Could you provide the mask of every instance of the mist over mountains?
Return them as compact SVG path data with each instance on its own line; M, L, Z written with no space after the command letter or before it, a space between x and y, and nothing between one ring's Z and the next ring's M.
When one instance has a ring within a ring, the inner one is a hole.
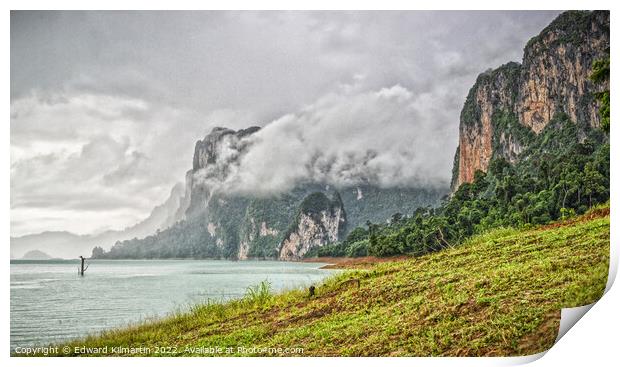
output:
M269 144L256 138L263 130L257 126L236 130L217 126L203 139L196 142L191 168L186 175L185 196L183 202L187 203L184 218L169 228L140 239L134 239L118 242L108 251L100 247L93 249L93 257L108 259L147 258L213 258L243 260L253 258L263 259L298 260L311 250L345 238L349 232L370 222L384 222L396 213L401 217L413 212L416 208L437 205L441 197L448 192L448 184L381 185L376 172L366 172L363 161L353 161L345 167L353 174L342 175L342 168L330 171L334 164L315 169L312 161L302 151L279 149L289 141L277 134ZM321 157L322 140L303 139L304 132L300 130L293 136L307 143L308 148L316 152L315 157ZM245 170L249 156L254 157L255 170ZM257 146L265 149L262 156L254 152ZM258 176L263 170L275 176ZM370 153L367 162L378 155ZM280 161L289 163L279 165Z

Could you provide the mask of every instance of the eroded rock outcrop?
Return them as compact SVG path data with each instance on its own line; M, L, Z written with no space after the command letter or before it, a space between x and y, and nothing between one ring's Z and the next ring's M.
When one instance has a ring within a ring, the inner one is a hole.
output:
M526 45L522 64L510 63L480 75L468 95L460 117L459 144L455 158L452 184L453 192L461 183L473 181L476 170L486 171L492 157L500 156L514 163L527 143L528 135L540 133L558 112L564 112L583 129L600 126L597 102L593 95L605 86L595 86L589 78L593 62L609 54L609 11L572 11L563 13Z
M312 194L305 198L300 207L297 218L288 234L282 242L280 248L279 259L284 260L296 260L302 258L310 249L338 241L341 235L345 231L346 225L346 214L340 197L337 192L331 201L324 193L317 192Z
M187 212L190 216L207 208L213 192L214 187L225 180L233 163L243 154L250 145L250 141L246 138L260 130L258 126L236 131L221 127L215 127L204 139L196 142L194 152L192 169L186 173L186 184L189 201Z
M278 239L281 231L276 228L271 228L267 223L268 218L262 218L263 220L258 226L256 219L251 211L246 211L246 220L249 220L249 225L242 229L242 237L240 241L237 259L241 260L245 260L251 257L270 258L277 256L278 246ZM268 248L271 243L271 248L263 249L265 248L258 249L261 244L265 247L265 241Z

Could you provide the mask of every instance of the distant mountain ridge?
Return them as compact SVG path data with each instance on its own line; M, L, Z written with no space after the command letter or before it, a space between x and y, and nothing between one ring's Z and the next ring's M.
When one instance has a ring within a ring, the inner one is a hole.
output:
M26 260L47 260L52 259L52 256L51 256L44 252L39 250L32 250L30 251L29 251L21 257L21 259Z
M172 189L168 198L163 204L156 206L145 220L123 230L110 230L94 235L79 235L65 231L50 231L10 238L11 255L18 259L29 251L43 249L53 257L68 258L76 258L81 255L90 256L93 246L99 246L108 249L117 241L135 238L142 238L153 233L158 229L163 230L182 219L187 206L183 184L177 183Z

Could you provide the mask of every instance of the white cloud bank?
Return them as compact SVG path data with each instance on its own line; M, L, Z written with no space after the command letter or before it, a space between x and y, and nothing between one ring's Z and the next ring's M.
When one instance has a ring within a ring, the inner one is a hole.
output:
M416 95L399 85L374 91L359 91L353 86L349 86L339 93L331 93L296 113L286 115L266 125L263 129L247 138L252 146L238 160L222 184L221 189L236 192L257 193L269 193L286 191L301 182L323 182L338 186L344 186L369 183L384 187L447 186L449 180L453 141L446 141L446 137L453 137L453 126L439 124L434 120L443 113L441 107L428 102L424 95ZM238 155L236 151L230 153L233 141L221 145L220 158ZM218 182L208 182L213 186Z

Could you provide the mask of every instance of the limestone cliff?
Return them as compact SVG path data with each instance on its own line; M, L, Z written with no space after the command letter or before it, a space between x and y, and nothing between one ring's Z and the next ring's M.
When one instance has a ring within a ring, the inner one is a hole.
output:
M462 183L472 181L477 170L486 171L491 159L496 156L515 162L527 144L529 136L540 133L557 112L564 112L583 129L599 126L598 104L593 95L600 90L589 78L594 61L607 55L609 51L609 11L570 11L561 14L537 36L531 39L525 47L522 64L512 62L481 74L469 92L460 117L459 144L455 157L452 185L453 191Z
M213 188L218 183L223 181L227 176L232 163L236 161L245 151L250 143L246 138L260 129L259 127L252 127L236 131L227 128L219 127L215 127L204 139L196 142L194 152L192 169L187 172L186 179L187 194L189 198L189 205L187 209L187 214L191 216L206 209L211 198Z
M284 260L294 260L302 258L310 249L338 241L346 227L346 215L342 201L337 193L331 201L324 193L317 192L312 194L305 198L300 207L298 215L291 229L282 242L280 248L279 259Z

